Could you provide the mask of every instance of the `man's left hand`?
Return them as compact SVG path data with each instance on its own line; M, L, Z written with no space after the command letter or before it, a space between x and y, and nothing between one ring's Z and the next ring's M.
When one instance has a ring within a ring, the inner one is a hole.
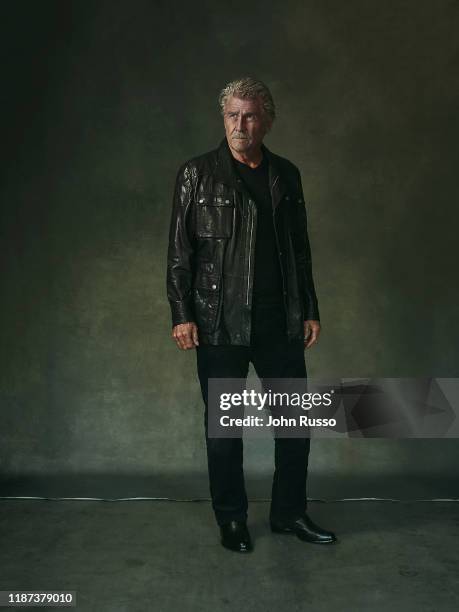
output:
M321 328L319 320L305 320L304 323L304 347L308 348L317 342L320 332Z

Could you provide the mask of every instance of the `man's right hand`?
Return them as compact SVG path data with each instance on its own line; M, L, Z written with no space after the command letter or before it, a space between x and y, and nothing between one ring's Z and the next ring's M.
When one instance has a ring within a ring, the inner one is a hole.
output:
M185 350L194 348L199 345L198 336L198 329L196 323L192 322L188 322L186 323L180 324L173 327L172 332L172 337L175 342L180 349Z

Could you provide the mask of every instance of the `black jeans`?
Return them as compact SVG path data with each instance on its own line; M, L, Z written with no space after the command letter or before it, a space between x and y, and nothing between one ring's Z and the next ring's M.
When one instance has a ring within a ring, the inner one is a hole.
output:
M250 347L229 345L199 345L196 349L198 375L205 407L204 419L210 491L214 513L218 524L222 525L232 520L246 520L248 508L243 469L243 438L208 438L208 378L247 378L250 360L261 382L266 378L307 378L303 342L287 342L285 316L282 304L261 304L252 308L252 331ZM307 503L306 486L310 438L275 438L275 469L273 477L270 517L276 520L288 520L305 513Z

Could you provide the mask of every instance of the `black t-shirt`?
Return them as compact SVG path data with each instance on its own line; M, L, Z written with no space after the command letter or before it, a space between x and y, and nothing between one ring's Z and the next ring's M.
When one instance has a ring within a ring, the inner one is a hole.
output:
M264 155L262 161L255 169L233 158L234 165L239 175L244 182L247 189L254 199L257 209L257 223L254 266L253 299L255 305L259 303L271 303L280 304L283 300L283 292L282 277L274 227L272 200L269 187L268 160Z

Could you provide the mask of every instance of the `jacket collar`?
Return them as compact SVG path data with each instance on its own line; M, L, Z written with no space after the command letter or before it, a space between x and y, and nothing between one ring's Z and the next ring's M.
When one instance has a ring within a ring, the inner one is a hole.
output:
M217 162L214 173L217 180L223 183L231 186L250 197L250 195L245 187L234 166L232 154L225 135L217 150ZM263 154L268 159L269 175L269 184L271 192L273 211L278 206L287 190L286 189L277 161L271 151L262 143L261 147Z

